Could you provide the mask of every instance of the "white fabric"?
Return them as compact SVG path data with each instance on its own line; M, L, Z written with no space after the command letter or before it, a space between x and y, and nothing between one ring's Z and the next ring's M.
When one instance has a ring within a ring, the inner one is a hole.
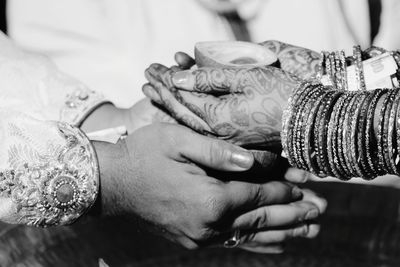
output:
M234 38L225 21L199 3L202 0L34 0L13 0L8 3L9 34L20 46L33 51L42 52L50 56L62 70L84 82L92 89L102 92L119 107L129 107L142 97L141 86L145 81L143 72L147 66L153 62L159 62L168 65L173 64L173 54L179 50L192 52L194 43L198 41L227 40ZM368 15L368 0L244 0L239 6L239 13L249 20L249 28L255 42L273 39L284 41L317 50L329 50L345 48L350 52L351 46L358 43L365 47L369 45L370 29ZM393 38L400 39L392 35L399 10L399 0L383 0L384 14L382 37L379 38L379 45L392 48Z
M48 186L42 182L46 176L47 169L65 167L65 163L59 161L72 150L77 150L76 145L71 146L61 132L60 126L57 121L60 117L60 111L65 104L66 95L71 94L78 89L82 93L86 91L89 100L95 94L90 92L79 82L60 72L54 64L46 57L26 52L19 49L0 32L0 153L0 221L11 223L20 223L34 225L42 225L41 217L46 212L39 209L43 196L44 188ZM93 158L86 156L81 165L73 165L82 173L85 161L93 162ZM76 152L70 154L68 159L74 163ZM57 221L55 216L53 223L64 223L64 221ZM79 150L83 145L79 143ZM88 140L84 142L89 145Z

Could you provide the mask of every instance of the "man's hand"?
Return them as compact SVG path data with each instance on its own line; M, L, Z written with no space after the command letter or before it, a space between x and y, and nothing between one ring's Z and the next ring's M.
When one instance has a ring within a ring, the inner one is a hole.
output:
M238 228L241 232L241 247L259 252L275 252L280 251L279 243L296 236L313 237L318 233L318 226L310 222L325 210L326 202L310 192L304 191L288 183L269 181L259 184L248 182L244 179L225 181L208 175L205 169L209 168L232 172L242 172L251 168L254 158L247 151L223 141L203 136L179 125L163 124L153 124L136 131L125 140L117 145L94 143L99 157L101 176L101 206L104 214L115 215L135 215L148 222L148 224L158 229L161 235L188 248L195 248L208 245L220 245Z

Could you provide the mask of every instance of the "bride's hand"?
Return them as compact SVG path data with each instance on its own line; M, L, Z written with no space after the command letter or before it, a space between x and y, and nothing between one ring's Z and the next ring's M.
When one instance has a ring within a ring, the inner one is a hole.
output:
M279 63L279 67L283 70L287 72L295 75L299 78L304 80L312 78L316 76L318 71L318 67L320 60L320 53L314 51L309 49L305 48L274 40L268 40L258 44L274 53L278 59ZM195 64L195 60L187 54L183 52L177 52L175 55L175 60L179 66L183 69L189 69Z
M159 64L153 64L146 71L146 76L152 86L146 85L143 89L146 95L165 107L178 121L202 133L210 134L238 145L260 149L270 148L280 142L281 120L282 112L293 89L298 86L299 80L293 75L273 67L237 68L202 68L192 71L180 71L176 72Z
M320 60L320 54L312 50L305 48L296 46L282 42L274 40L269 40L259 44L267 48L274 53L275 53L279 61L281 69L287 72L295 75L299 78L306 80L316 76L318 71L318 67Z

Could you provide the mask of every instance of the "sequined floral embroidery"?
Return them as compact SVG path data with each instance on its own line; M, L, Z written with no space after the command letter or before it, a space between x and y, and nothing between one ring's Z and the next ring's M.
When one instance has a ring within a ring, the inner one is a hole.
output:
M10 169L0 171L0 197L10 198L15 205L18 223L43 227L68 224L74 221L84 213L95 201L98 190L98 169L94 151L89 141L81 131L64 123L57 123L59 132L65 141L65 145L48 145L45 153L37 151L33 146L18 144L11 145L8 152ZM14 125L10 134L26 139L24 132Z

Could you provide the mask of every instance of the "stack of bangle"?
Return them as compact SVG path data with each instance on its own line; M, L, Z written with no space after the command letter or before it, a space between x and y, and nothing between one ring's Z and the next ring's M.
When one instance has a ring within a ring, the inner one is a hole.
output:
M301 84L294 92L284 113L283 121L282 144L284 151L288 158L290 164L297 167L311 172L321 177L332 176L345 180L355 177L361 177L365 179L371 179L384 174L400 174L399 154L400 150L400 90L379 89L371 91L346 91L337 89L308 81ZM378 115L378 125L375 137L374 124L375 110L380 99L384 99Z
M342 49L341 51L329 52L325 51L321 52L321 59L319 67L320 71L319 76L320 78L326 74L329 80L329 84L335 87L340 90L348 90L347 73L347 65L344 51Z

